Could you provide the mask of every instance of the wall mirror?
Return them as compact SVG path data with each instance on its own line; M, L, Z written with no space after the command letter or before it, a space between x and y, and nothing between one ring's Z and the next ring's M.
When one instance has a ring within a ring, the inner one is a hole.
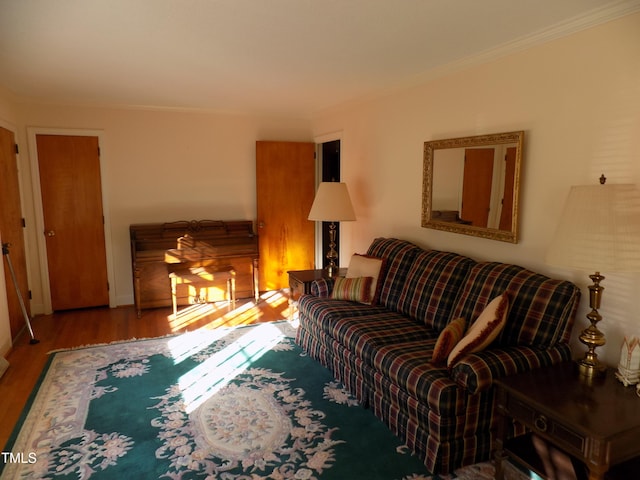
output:
M422 227L514 243L518 242L518 203L524 131L512 132L430 141L424 142Z

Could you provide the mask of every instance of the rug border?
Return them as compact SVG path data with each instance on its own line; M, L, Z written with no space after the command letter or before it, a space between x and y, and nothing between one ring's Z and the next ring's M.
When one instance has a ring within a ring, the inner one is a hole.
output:
M149 337L139 338L133 337L129 339L119 340L115 340L110 342L106 342L93 344L86 344L73 347L63 348L51 350L47 352L47 355L53 355L59 353L69 352L79 350L89 349L121 344L126 343L132 343L156 340L159 339L175 337L185 334L196 332L197 330L187 331L179 333L175 333L154 337Z
M110 342L106 342L93 344L88 344L65 348L55 349L47 352L48 355L65 352L102 347L125 343L129 343L149 341L166 338L178 337L182 335L196 333L200 330L209 330L211 329L200 329L190 330L153 337L147 337L139 338L133 337L129 339L119 340L115 340ZM259 325L262 324L268 324L289 323L293 328L292 321L285 319L266 322L259 322L248 324L244 324L232 326L226 326L222 325L213 329L214 330L222 329L231 330Z
M37 380L32 389L22 410L2 451L7 452L11 451L14 445L18 435L26 418L30 412L40 387L50 368L54 358L55 354L49 356ZM0 464L0 476L4 470L6 464L3 460Z

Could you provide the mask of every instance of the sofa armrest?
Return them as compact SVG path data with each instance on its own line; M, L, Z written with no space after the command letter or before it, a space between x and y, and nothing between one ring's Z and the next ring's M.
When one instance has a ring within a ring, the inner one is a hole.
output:
M567 361L571 359L571 352L568 344L561 343L549 348L539 348L528 346L493 348L465 356L462 360L450 369L451 378L461 387L467 390L471 395L487 389L491 386L495 378L499 378L526 371Z
M330 297L335 281L333 278L319 278L321 279L314 280L311 284L311 294L317 297L326 298Z

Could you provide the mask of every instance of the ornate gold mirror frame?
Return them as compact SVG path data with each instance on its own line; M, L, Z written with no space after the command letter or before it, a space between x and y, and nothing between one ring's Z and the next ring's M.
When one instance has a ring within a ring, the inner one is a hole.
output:
M514 243L518 242L518 229L519 191L524 131L502 133L431 141L424 142L422 227Z

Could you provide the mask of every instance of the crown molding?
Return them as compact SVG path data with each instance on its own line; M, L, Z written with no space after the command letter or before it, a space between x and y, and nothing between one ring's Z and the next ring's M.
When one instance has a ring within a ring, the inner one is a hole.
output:
M471 59L478 57L480 63L512 53L516 52L579 32L640 11L640 0L622 0L590 11L536 32L519 38L495 48L491 49L469 58Z
M394 88L388 89L387 94L392 90L396 91L400 89L419 86L431 80L475 66L481 65L518 52L591 28L640 11L640 0L622 0L618 2L608 4L572 18L498 46L440 66L435 67L426 72L415 77L403 85L398 85Z

